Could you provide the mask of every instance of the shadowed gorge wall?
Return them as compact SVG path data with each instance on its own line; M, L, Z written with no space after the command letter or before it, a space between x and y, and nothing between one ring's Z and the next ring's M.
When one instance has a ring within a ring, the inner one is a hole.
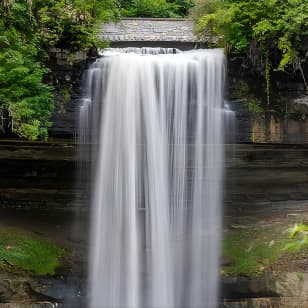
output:
M307 95L305 95L303 83L300 78L284 79L279 74L273 76L271 92L271 102L272 106L270 112L264 110L260 110L259 103L265 100L264 78L257 77L246 68L243 67L241 61L235 61L231 56L228 60L228 70L227 77L226 98L231 109L235 111L236 121L236 130L234 140L235 143L270 143L295 144L308 143L308 102ZM67 55L65 51L56 49L52 51L50 58L50 64L54 73L54 83L57 84L57 101L55 113L52 119L53 125L50 129L50 135L53 137L60 137L71 138L76 135L77 129L77 120L79 112L81 90L80 85L82 78L82 74L86 69L88 64L95 61L95 54L87 58L82 54L78 54L74 63L68 64L66 60ZM135 44L128 42L122 42L124 48ZM185 46L186 42L179 42L179 48ZM69 92L68 100L65 100L66 92ZM156 44L161 45L161 42L153 42Z
M0 141L0 207L40 207L47 208L68 209L80 205L85 207L83 186L77 185L75 178L77 171L77 161L76 146L69 142L65 143L62 139L62 143L35 143L4 141ZM225 204L232 207L245 205L249 207L258 202L267 202L297 200L308 200L308 165L307 160L308 146L298 145L243 145L230 145L226 147L226 187Z
M1 207L34 208L51 208L64 209L75 206L75 201L78 201L78 192L75 181L76 169L75 148L72 144L60 143L55 144L47 143L30 143L19 141L0 141L0 203Z
M259 202L264 202L307 200L308 198L308 161L307 163L308 147L305 145L265 145L252 144L250 145L232 145L226 155L226 195L225 202L227 206L245 205L249 207Z

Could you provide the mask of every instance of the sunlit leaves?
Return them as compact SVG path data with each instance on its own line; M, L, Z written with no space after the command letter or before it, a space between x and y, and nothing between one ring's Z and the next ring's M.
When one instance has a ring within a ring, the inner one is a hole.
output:
M302 223L298 223L293 226L289 231L290 232L289 234L291 241L285 246L285 250L296 251L297 251L303 248L307 248L308 246L308 225Z
M302 43L308 41L308 1L304 0L257 0L253 1L237 0L199 0L196 17L197 21L197 31L201 37L208 32L212 32L219 37L223 37L225 44L232 48L234 52L247 53L251 52L250 48L252 41L254 46L258 45L264 56L267 55L277 64L273 67L283 71L287 66L300 59L304 62L305 54L305 44Z
M94 0L90 1L80 0L69 0L71 1L58 0L50 1L44 0L35 1L33 5L33 10L38 19L40 35L43 41L45 48L52 46L62 48L66 48L72 51L84 50L86 51L95 46L100 44L100 41L98 37L98 26L102 21L111 20L116 20L119 15L119 11L114 0Z
M126 16L147 17L176 17L178 16L176 12L177 12L179 8L177 4L175 3L169 2L166 0L133 0L131 4L128 8L122 10L122 14Z

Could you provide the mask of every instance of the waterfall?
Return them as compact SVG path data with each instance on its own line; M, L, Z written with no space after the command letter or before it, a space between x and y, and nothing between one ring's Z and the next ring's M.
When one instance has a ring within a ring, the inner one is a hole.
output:
M80 114L81 129L80 138L82 142L91 143L93 148L92 195L92 212L89 269L89 308L217 308L220 245L223 160L223 109L224 57L222 49L198 50L183 52L173 49L151 48L107 49L88 71L84 82L85 92Z

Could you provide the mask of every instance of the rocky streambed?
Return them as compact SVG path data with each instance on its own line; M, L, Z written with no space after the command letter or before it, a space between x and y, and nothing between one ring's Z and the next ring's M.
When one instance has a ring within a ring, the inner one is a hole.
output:
M222 264L221 269L221 308L308 308L308 251L306 246L296 251L284 249L290 241L290 229L299 223L308 222L308 202L301 201L293 202L260 203L251 208L237 207L227 208L225 212L225 221ZM34 237L64 248L70 253L56 270L54 275L37 275L28 271L24 271L7 262L2 268L0 274L0 307L20 308L45 307L85 307L87 243L86 237L82 238L72 232L71 214L47 213L41 210L25 212L2 210L2 221L0 227L0 234L13 228ZM79 223L80 229L87 230L86 219Z
M1 215L0 228L0 307L18 308L47 307L83 307L83 301L86 281L85 277L87 252L87 214L83 215L82 221L76 221L77 217L73 211L56 211L40 209L4 209L0 210ZM75 222L83 231L77 234L74 230ZM83 233L83 237L78 236Z
M301 237L292 237L293 229L308 222L308 202L304 201L285 202L257 203L252 207L248 208L243 206L233 207L226 212L224 236L222 268L222 307L239 308L245 307L268 308L308 308L308 247L303 241L306 234Z

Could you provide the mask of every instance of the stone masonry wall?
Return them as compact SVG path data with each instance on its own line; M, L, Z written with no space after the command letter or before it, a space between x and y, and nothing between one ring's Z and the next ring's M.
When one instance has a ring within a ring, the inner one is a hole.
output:
M127 18L122 20L118 23L106 23L102 25L102 31L100 37L104 40L115 42L147 41L156 42L193 42L191 43L197 42L197 39L193 32L193 21L186 19L143 18Z

